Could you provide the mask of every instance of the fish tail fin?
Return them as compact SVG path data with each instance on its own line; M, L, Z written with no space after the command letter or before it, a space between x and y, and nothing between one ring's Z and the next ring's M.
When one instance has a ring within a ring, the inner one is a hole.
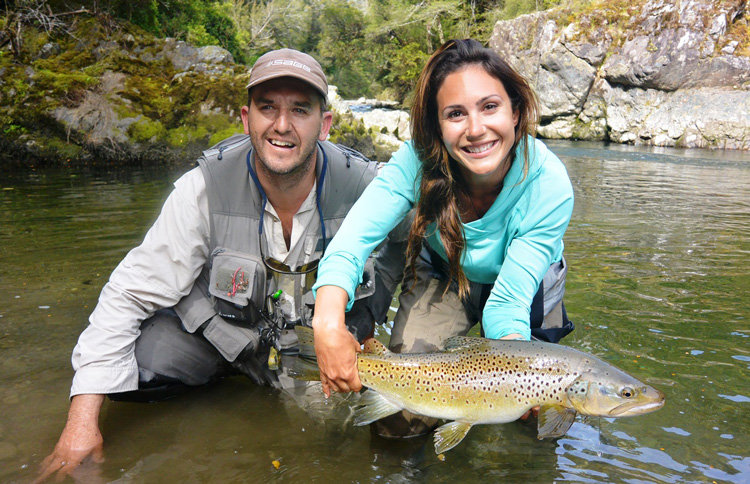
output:
M316 381L320 380L320 373L314 348L314 344L313 329L299 325L298 324L295 328L299 343L299 353L292 367L289 371L289 375L297 380L310 381Z
M314 348L314 333L312 329L306 326L300 325L295 325L295 331L298 339L299 349L299 355L308 358L316 359L316 356Z

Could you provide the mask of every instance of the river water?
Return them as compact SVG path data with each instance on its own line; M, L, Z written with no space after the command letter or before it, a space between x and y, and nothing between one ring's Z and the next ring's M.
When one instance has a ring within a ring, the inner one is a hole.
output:
M567 435L557 440L537 440L534 422L474 427L464 441L440 460L425 440L388 441L372 437L368 428L354 428L344 422L317 420L274 390L256 387L240 376L161 404L106 403L101 420L106 456L104 464L83 466L84 482L239 482L317 482L426 483L471 482L535 483L556 482L613 483L750 482L750 275L750 153L642 148L592 143L548 142L566 164L575 188L576 206L566 237L566 253L570 268L565 304L578 329L563 342L601 357L664 391L667 405L656 413L628 419L578 418ZM0 177L0 482L30 482L43 458L53 449L65 421L71 377L70 353L109 274L125 253L142 239L178 173L161 170L100 171L88 170L31 171Z

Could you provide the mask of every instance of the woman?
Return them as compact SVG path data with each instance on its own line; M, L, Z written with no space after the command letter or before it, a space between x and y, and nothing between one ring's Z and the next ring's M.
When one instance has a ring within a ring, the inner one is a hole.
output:
M357 391L361 388L355 364L359 346L343 325L345 309L352 303L366 257L411 210L415 208L406 254L407 264L390 346L396 352L434 351L449 336L464 334L480 319L485 337L531 339L530 317L533 299L545 299L544 315L559 314L561 322L567 322L562 304L565 271L562 239L573 210L573 190L564 165L532 133L537 117L536 99L528 83L493 51L473 40L459 40L446 42L430 59L420 75L412 110L412 141L406 142L355 204L321 260L315 287L317 293L313 326L324 391Z

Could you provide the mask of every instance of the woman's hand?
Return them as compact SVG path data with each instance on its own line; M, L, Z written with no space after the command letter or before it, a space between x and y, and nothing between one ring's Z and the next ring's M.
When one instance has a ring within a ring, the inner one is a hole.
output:
M362 387L359 377L356 364L356 354L361 351L360 345L346 327L345 320L345 310L348 299L348 294L344 289L331 285L320 287L317 291L314 315L312 324L314 332L315 350L318 362L323 390L326 396L330 396L331 392L344 392L359 391Z

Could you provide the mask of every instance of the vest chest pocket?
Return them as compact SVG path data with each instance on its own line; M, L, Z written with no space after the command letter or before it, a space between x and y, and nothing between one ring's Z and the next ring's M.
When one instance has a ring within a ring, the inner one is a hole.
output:
M221 316L228 319L252 323L257 323L265 297L266 275L265 267L259 257L222 248L217 248L212 252L209 285L209 292L215 299L216 309Z

